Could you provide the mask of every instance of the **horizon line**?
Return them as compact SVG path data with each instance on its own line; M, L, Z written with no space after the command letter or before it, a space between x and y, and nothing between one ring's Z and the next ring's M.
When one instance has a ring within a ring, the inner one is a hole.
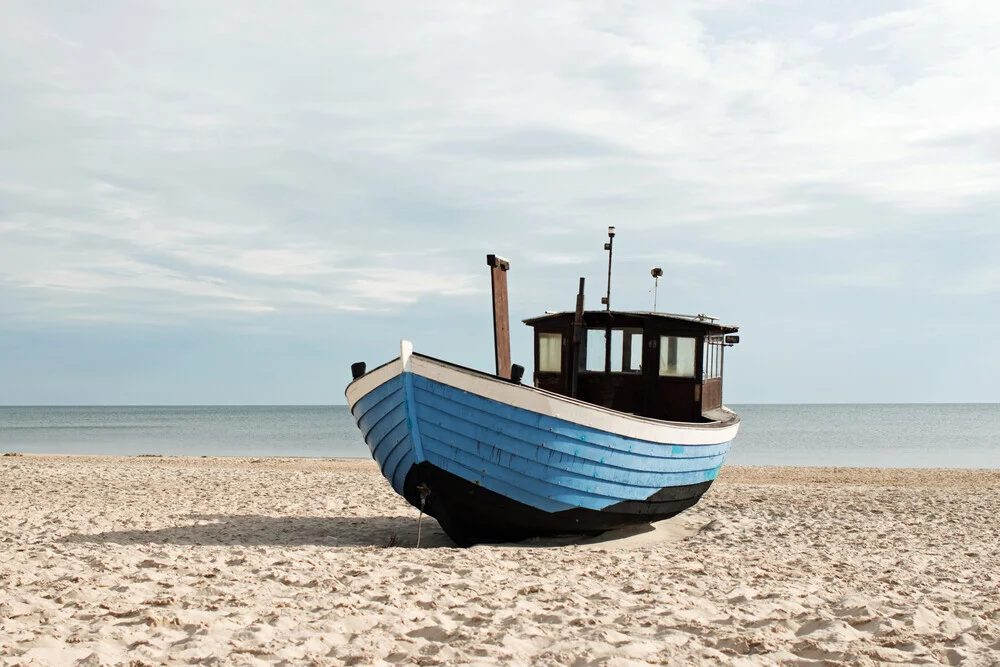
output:
M204 403L200 404L165 403L159 404L70 404L8 404L0 405L0 409L9 408L315 408L348 407L347 403L336 403L332 404L320 403L285 404L275 403L219 404ZM878 402L867 401L853 402L769 402L740 402L728 403L729 406L839 406L860 405L883 406L923 405L1000 405L1000 401L900 401Z

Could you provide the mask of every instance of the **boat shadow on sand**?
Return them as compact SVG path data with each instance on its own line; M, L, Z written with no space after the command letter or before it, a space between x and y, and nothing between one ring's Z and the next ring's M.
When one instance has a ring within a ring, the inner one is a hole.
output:
M417 544L418 521L409 516L379 517L278 517L255 515L199 515L185 515L177 525L155 529L114 530L98 533L76 533L60 538L62 543L89 543L135 545L158 544L201 546L320 546L332 548L375 547L415 548ZM495 547L539 548L569 546L604 548L630 547L683 540L709 527L679 516L668 520L610 531L594 537L566 536L535 538L516 543L488 545ZM443 531L435 520L425 516L421 522L420 548L456 548L455 544Z

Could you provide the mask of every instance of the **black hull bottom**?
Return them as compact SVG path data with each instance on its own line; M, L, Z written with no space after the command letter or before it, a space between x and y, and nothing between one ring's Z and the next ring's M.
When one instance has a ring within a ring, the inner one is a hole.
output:
M666 488L641 501L621 502L602 510L577 509L551 513L534 508L472 483L425 462L413 466L406 476L404 490L405 499L416 508L421 508L419 485L423 484L429 491L423 511L437 520L446 534L457 544L464 547L479 543L513 542L533 537L571 534L592 535L629 525L647 523L669 518L696 504L711 485L711 481L690 485Z

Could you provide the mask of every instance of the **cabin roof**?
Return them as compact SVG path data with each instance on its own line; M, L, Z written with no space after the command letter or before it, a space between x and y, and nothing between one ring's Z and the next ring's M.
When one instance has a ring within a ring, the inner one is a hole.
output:
M701 325L707 330L719 333L734 333L738 331L738 326L719 323L716 318L704 314L690 315L645 311L611 311L599 310L597 311L585 311L584 315L589 319L603 318L609 316L613 318L617 316L635 319L656 320L664 323L675 322L689 324ZM535 326L568 318L575 318L575 311L561 311L523 320L524 323L530 326Z

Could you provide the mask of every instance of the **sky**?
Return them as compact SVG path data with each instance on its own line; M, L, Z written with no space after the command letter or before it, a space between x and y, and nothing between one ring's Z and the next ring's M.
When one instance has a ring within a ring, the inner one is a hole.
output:
M657 306L669 312L706 313L741 327L742 343L726 352L726 403L1000 402L1000 348L991 339L1000 322L1000 4L955 0L849 3L713 0L698 2L265 2L261 0L68 2L0 0L0 404L343 404L352 361L378 365L397 356L401 337L421 352L490 371L493 345L486 253L510 258L511 320L574 307L578 277L587 277L587 306L597 309L605 287L607 225L617 226L611 303L617 310L652 308L650 268L663 267ZM530 328L513 325L513 360L531 368Z

